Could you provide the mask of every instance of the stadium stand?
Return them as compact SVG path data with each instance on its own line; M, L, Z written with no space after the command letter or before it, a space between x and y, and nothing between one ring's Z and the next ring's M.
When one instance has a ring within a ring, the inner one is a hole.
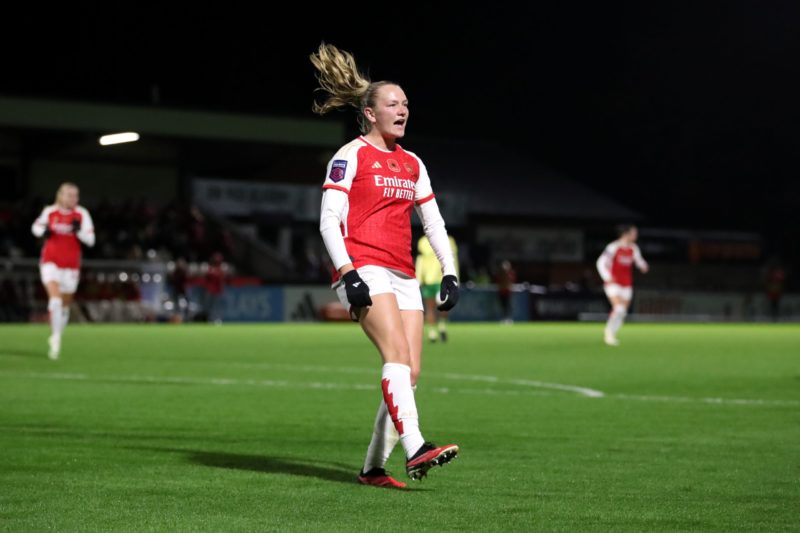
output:
M239 116L191 111L0 98L0 256L4 264L0 278L0 321L40 319L44 299L35 269L40 245L30 233L30 224L64 178L79 182L83 203L91 210L97 230L97 247L85 251L85 267L78 300L89 303L83 313L86 320L205 320L203 288L211 256L222 253L228 286L308 286L302 303L293 303L285 317L315 318L327 302L330 265L318 232L320 189L326 162L348 134L340 123ZM527 297L530 318L579 318L582 311L605 313L605 299L593 263L621 221L639 223L641 249L653 267L648 275L636 279L643 307L656 314L699 308L679 302L714 301L721 294L732 295L720 307L720 316L748 318L767 315L765 268L770 250L759 233L721 232L660 227L649 222L646 214L545 167L498 144L411 138L406 144L426 161L449 232L459 241L459 259L464 286L489 291L501 260L512 260L519 280L516 290ZM97 146L96 134L134 122L142 133L141 141L109 150ZM772 275L771 306L795 314L793 296L776 305L776 276ZM788 269L780 278L780 293L796 291L798 281ZM54 121L54 110L72 118L66 122ZM417 222L412 238L422 235Z

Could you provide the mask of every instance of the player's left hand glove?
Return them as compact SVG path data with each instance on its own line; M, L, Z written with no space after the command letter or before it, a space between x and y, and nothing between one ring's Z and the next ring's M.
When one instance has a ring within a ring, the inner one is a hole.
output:
M449 311L457 304L459 296L458 279L453 275L445 275L442 280L439 296L438 309L441 311Z
M71 224L73 233L77 233L80 230L81 226L81 222L77 220L72 220Z

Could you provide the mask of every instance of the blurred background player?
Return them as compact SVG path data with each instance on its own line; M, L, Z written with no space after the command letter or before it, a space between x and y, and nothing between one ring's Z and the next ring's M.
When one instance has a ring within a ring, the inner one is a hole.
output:
M55 360L59 357L61 345L61 335L69 320L70 307L79 282L81 255L81 242L91 247L95 242L94 226L87 210L79 205L79 189L74 183L65 182L58 188L55 204L45 207L32 226L32 231L35 236L45 238L40 260L40 276L48 296L48 307L51 329L48 357Z
M225 283L225 273L223 263L223 255L219 252L215 252L212 256L209 262L209 267L205 277L205 286L206 290L205 305L205 309L207 316L207 321L216 324L222 324L222 315L221 304Z
M405 452L407 476L420 480L433 467L447 463L458 454L458 445L439 446L425 441L420 430L414 388L420 371L424 321L422 299L412 260L411 210L415 208L444 272L440 289L443 311L452 308L458 300L458 284L452 251L425 165L415 154L406 151L396 142L404 136L409 114L408 101L402 87L390 81L371 82L359 72L353 56L323 43L311 58L321 90L328 94L322 104L315 103L313 110L320 114L346 106L355 106L362 135L341 147L328 164L320 213L320 232L335 270L333 284L339 298L379 351L383 363L381 385L383 393L363 469L358 476L359 483L403 489L406 485L387 475L384 466L398 439Z
M440 263L427 237L423 235L418 241L417 246L418 253L415 266L417 279L420 284L425 310L425 320L428 326L428 338L430 342L436 342L438 338L443 342L447 342L447 312L439 310L437 306L436 297L439 293L443 275ZM458 278L458 255L456 243L453 237L449 235L449 240L455 263L456 275Z
M498 300L499 300L503 316L502 323L508 325L513 324L513 315L511 303L512 288L516 280L516 273L509 260L503 260L496 278Z
M636 242L638 235L637 227L633 225L623 225L618 228L619 238L607 245L603 252L599 257L596 264L599 273L604 282L604 289L612 308L605 329L605 343L614 347L620 343L615 336L625 320L632 299L633 289L633 268L634 262L642 273L647 273L650 267L643 258Z

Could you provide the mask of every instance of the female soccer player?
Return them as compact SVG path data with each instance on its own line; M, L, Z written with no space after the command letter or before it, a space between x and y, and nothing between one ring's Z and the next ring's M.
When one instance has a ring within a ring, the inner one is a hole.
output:
M417 248L418 253L415 264L416 275L421 287L421 293L424 300L424 307L425 321L428 326L428 338L430 342L435 342L440 339L443 343L447 341L447 312L436 310L436 297L439 292L442 278L442 270L437 257L427 237L423 235L418 241ZM450 235L449 240L455 261L456 276L458 276L457 247L454 238Z
M313 110L320 114L349 105L357 109L361 136L343 146L328 163L321 208L320 231L335 269L333 287L341 300L378 350L383 362L381 386L383 393L365 463L357 479L364 484L401 488L406 485L388 476L383 467L398 439L405 452L407 475L414 480L424 478L430 468L447 463L458 454L458 445L437 446L424 440L419 427L414 388L420 369L423 331L423 306L411 254L411 210L415 207L444 272L440 290L441 310L450 310L458 300L458 284L453 257L444 223L435 200L426 168L418 156L404 150L397 142L404 135L409 116L408 101L400 85L387 81L372 82L359 72L353 55L323 43L311 58L322 91L327 94L323 103L314 103Z
M94 228L91 217L86 209L78 205L79 197L79 189L74 183L65 182L59 187L54 205L45 207L32 226L33 235L45 238L40 261L40 273L42 282L48 294L48 309L50 317L51 333L49 340L49 358L54 360L59 357L62 333L69 320L70 308L79 280L81 253L80 241L91 247L95 242Z
M611 346L620 345L615 335L623 323L631 302L633 290L632 286L633 278L632 269L634 262L642 273L647 273L650 267L643 258L636 242L638 235L637 227L632 225L624 225L619 228L619 238L608 245L598 259L596 265L599 273L604 282L604 289L612 307L605 329L605 343Z

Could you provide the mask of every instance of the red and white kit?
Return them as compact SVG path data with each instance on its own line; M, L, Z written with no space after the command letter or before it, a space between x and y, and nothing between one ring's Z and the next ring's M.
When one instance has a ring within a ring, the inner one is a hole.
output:
M395 292L401 309L423 309L411 253L411 209L416 208L432 246L443 266L444 274L455 274L455 265L447 234L433 192L429 176L424 164L417 156L397 145L393 151L382 150L360 137L342 147L328 164L324 190L321 223L321 232L334 266L333 282L335 287L339 278L338 269L351 262L369 287L371 294ZM346 298L343 288L339 298ZM366 267L380 267L377 271Z
M646 268L647 264L636 244L625 244L618 240L607 245L604 251L597 260L597 269L605 284L604 288L608 297L620 297L626 300L631 300L632 296L633 274L632 270L635 263L640 269Z
M41 237L48 228L51 235L46 241L41 252L40 267L42 282L46 284L52 281L58 282L62 293L74 293L78 284L81 259L81 241L88 246L93 246L95 241L94 228L91 217L86 209L80 206L70 210L60 208L56 206L47 206L33 223L32 231L35 236ZM77 221L78 231L73 230Z

